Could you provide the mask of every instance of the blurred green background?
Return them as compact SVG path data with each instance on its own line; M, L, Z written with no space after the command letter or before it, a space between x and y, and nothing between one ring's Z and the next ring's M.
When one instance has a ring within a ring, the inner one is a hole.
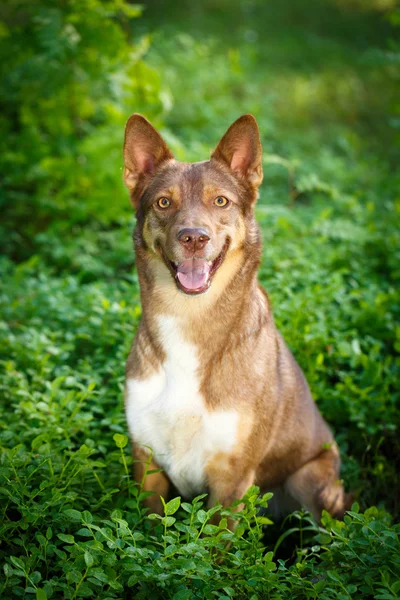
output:
M372 185L386 181L385 170L394 171L398 163L394 138L400 136L398 47L395 41L399 16L392 0L309 0L286 0L276 3L257 1L149 2L140 6L121 1L72 0L67 2L10 0L0 8L1 115L0 120L2 241L8 254L20 261L36 251L60 254L46 235L50 229L68 240L79 235L88 222L108 228L130 210L121 183L121 142L124 124L133 111L142 112L162 129L179 159L204 159L227 126L242 113L253 112L260 124L264 144L266 175L261 202L285 204L287 199L285 171L291 163L297 172L295 185L300 193L330 185L349 191L357 180L367 197ZM63 266L61 257L52 256Z
M316 400L333 428L344 455L343 476L348 489L353 489L362 506L383 505L395 516L399 513L400 484L399 401L400 302L398 288L400 273L399 227L400 65L400 10L395 0L260 0L148 1L139 6L120 0L9 0L0 7L0 140L1 342L1 442L4 452L21 444L28 453L18 468L21 482L29 463L29 449L35 436L46 434L61 472L65 455L84 442L105 460L114 444L111 433L126 433L122 397L124 362L141 311L130 235L134 220L122 178L122 145L124 125L131 112L142 112L162 133L179 160L205 160L230 123L243 113L252 112L260 124L264 153L264 180L257 212L265 244L259 278L271 295L276 319L309 380ZM84 488L89 503L97 485L88 470ZM105 485L115 488L117 473ZM86 389L85 403L76 398Z

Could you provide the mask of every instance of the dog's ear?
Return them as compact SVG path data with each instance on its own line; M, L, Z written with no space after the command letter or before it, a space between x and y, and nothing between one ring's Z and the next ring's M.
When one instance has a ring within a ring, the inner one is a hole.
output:
M224 162L240 178L244 178L249 182L252 187L257 188L261 183L263 178L262 165L262 150L257 122L252 115L248 114L242 116L232 124L220 141L218 145L211 156L212 159Z
M126 125L123 151L124 163L124 183L130 191L133 204L136 205L137 201L137 196L136 192L138 187L143 188L141 184L145 183L146 177L153 175L157 168L166 160L174 158L163 139L153 126L142 116L138 114L133 114L129 119Z

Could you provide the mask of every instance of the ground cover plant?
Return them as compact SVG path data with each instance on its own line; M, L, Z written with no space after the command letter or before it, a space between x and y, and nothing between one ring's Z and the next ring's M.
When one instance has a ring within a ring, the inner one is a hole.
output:
M265 2L175 2L172 6L153 0L140 7L121 0L72 0L68 2L10 0L0 11L1 149L0 420L0 597L5 599L156 598L382 599L400 598L399 355L400 351L399 144L399 10L391 0L345 0ZM166 504L164 517L148 515L142 507L143 491L131 478L130 446L123 411L124 362L140 315L139 291L130 236L134 221L121 179L123 125L133 110L144 113L158 126L179 159L203 160L229 124L242 113L253 112L260 123L264 152L264 179L257 214L265 244L259 278L271 297L276 321L308 378L316 402L332 427L343 454L343 478L356 500L342 523L324 515L320 528L301 510L275 525L257 508L270 500L254 488L247 492L239 526L233 534L227 528L228 509L217 526L211 524L204 496L189 502L176 498Z

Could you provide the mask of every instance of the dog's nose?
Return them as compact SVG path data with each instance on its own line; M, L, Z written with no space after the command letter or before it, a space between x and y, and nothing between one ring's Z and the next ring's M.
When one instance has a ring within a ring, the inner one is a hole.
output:
M206 230L199 228L185 228L179 232L177 236L178 240L182 245L186 249L192 252L203 249L210 239L209 235L208 235Z

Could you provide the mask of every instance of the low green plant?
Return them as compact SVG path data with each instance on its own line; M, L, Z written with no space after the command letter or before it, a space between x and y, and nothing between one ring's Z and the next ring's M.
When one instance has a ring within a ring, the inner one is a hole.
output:
M387 513L371 508L361 514L356 503L342 522L334 520L325 512L319 529L306 513L298 513L299 525L286 531L277 542L274 551L267 549L263 541L271 521L259 511L266 510L272 494L261 495L254 485L244 496L242 509L205 508L206 495L197 496L191 503L181 501L179 497L163 503L164 515L147 514L141 503L148 493L130 480L126 450L128 438L118 432L114 437L115 446L106 459L98 460L95 449L86 444L76 449L65 449L63 460L55 460L54 441L43 433L32 440L30 450L19 444L3 454L0 472L3 515L0 537L8 540L8 553L2 557L4 574L1 590L2 597L69 598L118 598L122 597L187 599L192 598L322 598L363 598L396 599L399 591L400 559L399 526L393 526ZM308 532L313 531L313 542L306 545L301 541L295 562L274 559L274 554L284 538L298 530L302 537ZM114 473L119 488L111 489L112 482L105 484L107 473ZM227 526L229 517L237 519L238 524L233 533ZM94 391L90 385L84 396Z

